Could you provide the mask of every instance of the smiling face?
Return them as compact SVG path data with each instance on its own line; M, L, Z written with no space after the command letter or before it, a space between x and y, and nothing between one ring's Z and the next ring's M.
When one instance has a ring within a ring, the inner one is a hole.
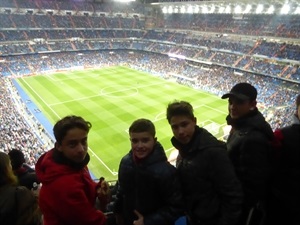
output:
M74 162L78 163L82 162L85 158L87 153L88 147L87 140L88 132L82 129L78 128L71 128L73 129L68 130L65 136L61 142L60 145L57 141L56 144L56 149L64 154L65 157Z
M139 159L143 159L147 157L153 150L157 140L157 138L152 136L154 135L148 132L130 132L129 134L131 143L131 147L134 155Z
M231 96L228 101L228 110L231 117L231 118L236 119L240 118L246 115L252 110L256 108L256 102L254 99L253 101L247 100L241 100L235 97Z
M175 138L182 144L188 144L191 140L194 134L196 125L196 117L192 118L188 116L180 115L171 117L169 122L173 133Z

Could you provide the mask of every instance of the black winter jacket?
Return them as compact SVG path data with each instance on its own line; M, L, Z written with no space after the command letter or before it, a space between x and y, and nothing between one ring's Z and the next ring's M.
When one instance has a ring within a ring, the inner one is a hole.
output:
M225 144L219 141L206 130L197 126L193 137L189 144L185 145L180 144L174 137L171 140L175 148L179 149L179 155L177 163L177 167L182 185L183 191L188 217L190 220L191 224L208 225L234 225L238 219L240 213L243 195L240 184L235 174L231 163L228 157Z
M158 143L157 143L152 153L138 164L134 163L132 150L122 158L119 169L117 197L114 206L114 213L123 215L124 221L124 225L132 225L137 218L133 212L135 210L139 211L144 217L144 225L173 225L178 218L183 215L183 205L180 184L176 172L176 168L168 162L163 147Z
M272 129L263 116L256 108L249 114L246 117L234 120L229 116L227 116L227 123L232 126L227 142L227 147L229 156L234 166L237 175L242 185L244 193L244 205L247 209L253 207L258 201L265 200L267 188L272 170L272 142L274 139L274 135Z
M280 141L281 146L280 151L280 159L277 167L275 171L272 186L273 202L270 206L272 215L271 216L271 221L284 221L285 224L300 224L300 204L299 206L300 198L300 138L300 120L295 117L294 124L277 130L275 131L275 135L276 139Z

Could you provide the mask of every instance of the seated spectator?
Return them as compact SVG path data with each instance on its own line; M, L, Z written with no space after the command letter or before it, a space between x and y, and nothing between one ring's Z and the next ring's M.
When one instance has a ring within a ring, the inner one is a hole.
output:
M39 183L37 179L35 171L31 167L26 164L25 165L25 160L24 155L21 150L13 149L8 154L10 158L13 171L14 171L14 173L18 178L19 184L26 187L30 190L33 188L33 184L35 183Z

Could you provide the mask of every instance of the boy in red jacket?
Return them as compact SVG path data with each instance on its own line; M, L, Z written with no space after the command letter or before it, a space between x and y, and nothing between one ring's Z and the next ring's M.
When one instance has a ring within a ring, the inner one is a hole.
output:
M56 140L55 147L48 152L41 156L36 165L36 173L38 178L42 185L39 195L39 205L44 216L44 225L102 225L106 224L106 219L103 213L94 207L96 198L96 184L91 178L87 166L91 156L87 153L88 147L88 134L91 127L91 123L78 116L67 116L56 123L53 129Z

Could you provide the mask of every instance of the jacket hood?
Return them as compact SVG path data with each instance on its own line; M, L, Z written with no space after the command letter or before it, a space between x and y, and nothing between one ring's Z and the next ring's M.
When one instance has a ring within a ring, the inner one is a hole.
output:
M182 144L174 137L172 137L171 141L174 147L179 150L180 155L183 156L188 153L200 150L203 150L207 148L214 147L224 147L225 145L226 144L218 140L210 133L205 129L198 126L197 127L196 125L195 130L193 137L189 143L187 144Z
M37 176L39 181L43 183L50 183L54 180L61 176L63 176L69 174L73 174L74 172L86 167L87 164L89 160L89 158L88 154L83 164L79 165L72 165L59 155L57 155L57 150L53 149L43 154L38 160L35 167L36 173Z
M250 129L254 130L258 130L265 134L268 138L269 140L272 139L273 139L273 131L269 123L267 122L266 121L263 115L259 112L257 108L256 109L252 111L246 116L242 118L236 119L232 119L229 114L226 118L227 122L227 124L232 126L234 129L238 129L240 130L245 129L249 130Z

